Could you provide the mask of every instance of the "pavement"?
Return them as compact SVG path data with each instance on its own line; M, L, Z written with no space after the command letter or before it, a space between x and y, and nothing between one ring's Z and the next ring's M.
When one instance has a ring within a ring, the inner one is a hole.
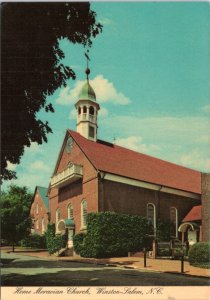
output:
M15 250L15 254L19 254L18 253L26 255L45 259L50 260L66 261L73 262L86 263L102 265L113 267L120 267L130 269L141 269L147 271L153 271L167 273L180 274L188 276L206 277L210 277L210 269L206 269L192 266L186 261L184 263L184 273L181 273L181 261L177 260L163 259L157 259L147 258L146 263L146 267L144 267L144 259L141 257L119 257L98 259L92 258L83 258L79 256L70 256L60 257L53 255L49 255L47 251L39 250L40 251L28 250L21 250L17 249L19 250ZM9 252L12 250L8 248L5 248L1 251Z

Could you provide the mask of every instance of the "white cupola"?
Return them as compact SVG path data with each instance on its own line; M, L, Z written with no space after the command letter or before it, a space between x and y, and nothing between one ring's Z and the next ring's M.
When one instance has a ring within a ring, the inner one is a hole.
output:
M87 80L85 84L83 86L79 94L78 100L75 105L75 106L77 110L77 132L79 133L86 138L91 140L93 141L97 141L97 127L98 129L97 120L98 112L100 108L99 104L96 101L96 96L94 91L89 82L89 80L88 76L90 72L89 68L86 69Z

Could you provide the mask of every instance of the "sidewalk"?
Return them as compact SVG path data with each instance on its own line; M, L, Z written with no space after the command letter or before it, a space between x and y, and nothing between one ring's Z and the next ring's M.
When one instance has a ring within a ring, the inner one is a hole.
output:
M37 257L44 259L51 260L58 260L67 261L88 263L105 265L108 266L114 266L126 268L147 270L148 271L155 271L169 273L182 274L186 275L195 276L210 277L210 269L205 269L191 266L188 262L184 261L184 273L181 273L181 263L179 260L161 259L155 259L147 258L147 265L144 269L144 262L143 258L139 257L122 257L101 259L89 258L82 258L78 256L70 257L71 256L59 257L52 255L50 256L47 251L32 251L34 250L26 251L15 251L16 254L20 253L26 255ZM11 250L5 250L2 250L8 252Z

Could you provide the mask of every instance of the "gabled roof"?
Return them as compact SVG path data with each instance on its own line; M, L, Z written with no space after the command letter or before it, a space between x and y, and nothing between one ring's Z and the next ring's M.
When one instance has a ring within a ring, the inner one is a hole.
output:
M129 178L173 188L198 194L201 194L201 173L197 171L181 166L147 155L130 150L120 146L98 140L97 142L92 141L85 138L75 131L68 130L69 133L96 169L102 171L122 176Z
M38 193L39 191L40 196L42 199L45 206L48 212L49 210L49 200L47 195L48 189L48 188L37 186L35 190L35 194L37 189Z
M186 222L191 221L201 220L201 205L197 205L199 206L194 206L185 217L182 222Z

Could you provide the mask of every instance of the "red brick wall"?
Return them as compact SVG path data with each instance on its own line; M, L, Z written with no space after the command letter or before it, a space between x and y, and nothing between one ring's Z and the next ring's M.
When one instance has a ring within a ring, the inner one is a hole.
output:
M200 200L197 200L188 198L159 192L142 188L105 180L100 180L99 197L99 211L112 211L124 213L135 214L146 216L147 207L147 203L151 202L155 204L157 214L157 218L170 218L170 207L176 207L178 210L178 215L179 223L190 210L194 205L200 204Z
M210 240L210 174L202 174L202 241L209 242Z
M31 208L30 213L31 219L32 217L33 223L34 233L38 234L42 234L42 218L44 218L45 227L45 231L46 231L48 222L48 217L47 210L45 206L41 197L40 196L39 192L37 191L34 197L34 199ZM38 228L37 230L36 225L35 227L37 219L38 221ZM38 204L38 212L37 214L36 208L36 204Z
M84 198L87 202L87 211L89 212L98 211L98 183L97 172L90 162L75 142L70 154L66 154L65 148L58 166L58 172L62 171L67 165L70 160L73 163L83 165L83 176L82 180L79 180L70 184L64 188L58 189L53 188L50 192L50 202L51 222L56 223L56 212L57 208L60 208L61 214L61 219L64 219L68 217L68 205L71 203L73 207L73 212L75 224L75 232L79 232L81 228L81 203Z

